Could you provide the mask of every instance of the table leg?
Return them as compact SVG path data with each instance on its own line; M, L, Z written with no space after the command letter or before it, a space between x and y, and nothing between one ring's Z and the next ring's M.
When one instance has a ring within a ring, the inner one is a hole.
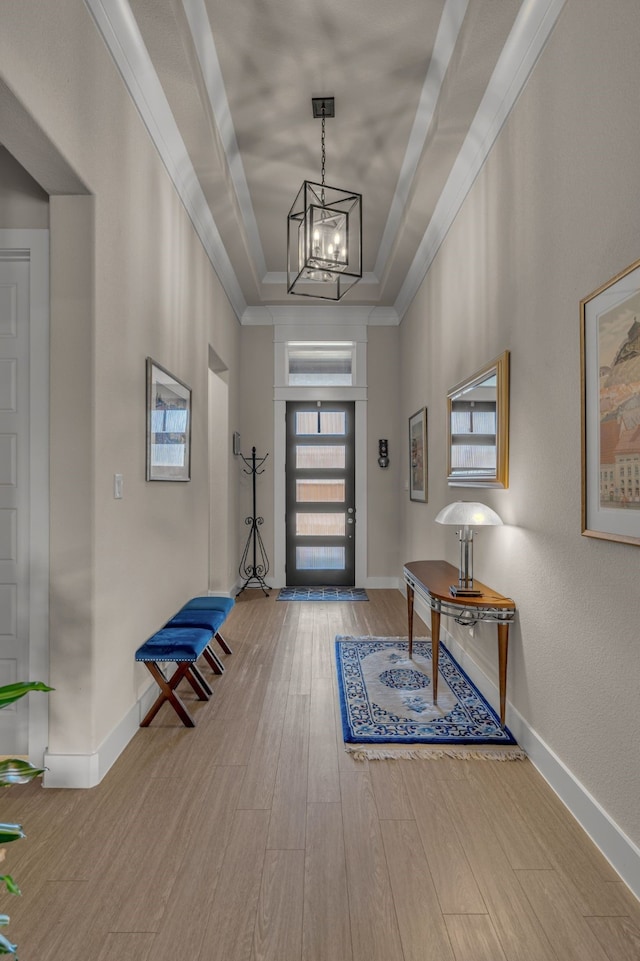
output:
M503 727L505 723L506 695L507 669L508 643L509 627L509 623L498 623L497 627L498 633L499 659L499 681L500 703L500 720Z
M440 624L441 616L440 611L432 608L431 613L432 654L432 676L433 698L433 703L437 704L438 678L439 650L439 642Z
M414 607L414 590L411 585L407 584L407 599L408 621L408 650L409 658L412 659L413 647L413 629Z

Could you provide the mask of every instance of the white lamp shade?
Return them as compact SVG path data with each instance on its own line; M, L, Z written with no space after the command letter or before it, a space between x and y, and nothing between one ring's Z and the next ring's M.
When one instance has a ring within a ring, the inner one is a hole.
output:
M438 523L447 525L468 526L483 526L487 525L496 526L504 524L499 515L489 507L478 502L457 501L443 508L434 519Z

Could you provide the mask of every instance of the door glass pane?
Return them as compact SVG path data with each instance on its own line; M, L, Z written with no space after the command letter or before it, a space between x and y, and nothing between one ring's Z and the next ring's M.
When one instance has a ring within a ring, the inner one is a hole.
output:
M344 512L336 513L313 513L306 512L302 513L296 513L296 536L345 536L345 522L346 516Z
M346 415L344 411L320 411L320 433L324 435L337 435L344 436L346 432Z
M344 480L336 479L321 479L296 480L296 499L298 503L327 502L344 502L346 493Z
M345 469L345 445L319 446L296 445L296 467L300 469Z
M318 434L318 410L311 411L298 411L295 415L295 431L296 435L303 435Z
M451 450L451 457L452 469L484 470L489 469L495 469L496 465L496 447L484 445L453 444Z
M325 546L312 547L308 546L300 547L296 547L296 568L299 570L344 570L345 566L345 547Z
M483 410L461 409L453 408L451 414L451 431L455 434L466 434L470 433L483 434L496 434L496 414L495 410Z
M296 424L295 428L297 436L306 435L335 435L344 436L346 432L346 416L345 411L317 410L296 412Z

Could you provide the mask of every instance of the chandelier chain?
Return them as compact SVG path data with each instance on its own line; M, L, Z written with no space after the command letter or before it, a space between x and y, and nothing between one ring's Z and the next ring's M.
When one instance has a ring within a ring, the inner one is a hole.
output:
M325 137L325 113L324 106L323 104L322 117L321 149L321 181L323 188L325 184L325 164L326 160Z

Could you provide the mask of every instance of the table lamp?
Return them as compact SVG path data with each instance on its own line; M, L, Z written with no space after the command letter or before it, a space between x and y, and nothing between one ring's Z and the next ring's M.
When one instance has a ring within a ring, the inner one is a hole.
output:
M453 596L480 596L483 592L474 588L473 573L473 538L474 532L471 526L499 525L503 523L498 514L486 505L476 502L457 501L447 506L440 511L434 520L438 523L457 526L460 546L459 575L458 584L450 586L450 591Z

